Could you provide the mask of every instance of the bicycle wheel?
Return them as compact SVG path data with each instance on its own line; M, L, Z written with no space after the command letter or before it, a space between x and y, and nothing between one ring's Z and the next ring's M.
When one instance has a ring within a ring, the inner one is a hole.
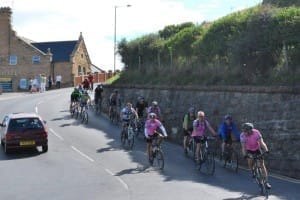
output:
M121 143L124 147L126 140L126 133L124 129L121 133Z
M164 168L164 157L163 152L159 149L160 150L156 150L155 155L153 159L153 166L158 169L163 170Z
M239 164L239 160L238 153L234 150L232 150L231 153L232 154L228 157L230 158L225 161L228 162L224 165L228 164L231 168L233 170L236 172L238 172Z
M80 118L79 117L79 109L77 107L75 110L75 114L74 114L76 119Z
M203 162L204 167L203 167L206 173L210 175L213 175L215 171L215 163L214 154L211 152L207 151L206 153L205 151L204 160L204 164Z
M132 149L134 144L134 133L132 128L128 128L128 134L127 132L128 135L127 142L130 149Z
M86 110L83 114L82 122L85 124L88 124L88 114Z
M268 190L266 186L266 182L265 179L262 174L262 170L261 168L257 168L256 176L256 180L258 185L260 189L261 195L266 196L264 197L268 198Z

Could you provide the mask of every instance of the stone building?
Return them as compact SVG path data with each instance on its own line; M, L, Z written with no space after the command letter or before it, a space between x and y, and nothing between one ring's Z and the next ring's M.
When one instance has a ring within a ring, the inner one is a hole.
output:
M16 32L12 29L11 18L12 12L9 7L1 7L0 11L0 85L4 91L16 91L19 89L26 89L28 86L28 80L35 77L40 74L44 74L48 77L51 76L54 80L57 75L62 75L62 86L74 86L74 77L80 75L90 73L92 63L91 63L82 34L81 32L78 40L47 42L34 42L23 37L18 36Z

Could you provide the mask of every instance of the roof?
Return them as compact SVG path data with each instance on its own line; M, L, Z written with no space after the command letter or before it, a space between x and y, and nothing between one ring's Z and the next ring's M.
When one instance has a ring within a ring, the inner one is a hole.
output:
M50 48L50 52L53 54L52 61L55 62L62 62L64 61L68 62L70 61L70 57L75 48L76 45L78 41L76 40L72 41L66 41L52 42L48 42L30 43L34 46L40 50L46 53L47 53L49 48Z
M40 116L39 116L35 113L12 113L7 116L10 116L8 117L12 119L25 118L40 118Z
M105 73L105 71L93 64L91 64L91 69L92 73L98 72L99 73Z

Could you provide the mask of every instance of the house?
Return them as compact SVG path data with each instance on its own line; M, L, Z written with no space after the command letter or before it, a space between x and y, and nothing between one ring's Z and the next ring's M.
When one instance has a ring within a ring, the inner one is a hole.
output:
M83 37L81 32L77 40L46 42L34 42L17 35L15 31L12 29L11 18L12 12L9 7L1 7L0 11L0 85L4 91L16 91L19 89L26 89L28 86L28 80L44 73L47 77L51 76L54 80L57 75L62 75L62 86L68 87L74 85L74 77L91 72L91 62Z

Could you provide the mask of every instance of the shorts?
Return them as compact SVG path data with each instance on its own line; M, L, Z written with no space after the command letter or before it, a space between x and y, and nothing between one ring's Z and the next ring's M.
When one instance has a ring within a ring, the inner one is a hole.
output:
M194 136L193 138L196 144L200 144L198 143L204 144L206 140L206 137L204 136Z
M156 132L154 135L149 136L149 138L146 138L146 142L148 143L152 143L153 141L153 139L157 139L158 135Z
M87 102L81 102L80 105L82 107L86 106L87 104Z
M247 154L254 155L252 156L257 156L262 154L260 150L259 149L255 151L247 150Z
M111 106L117 106L117 102L115 101L110 101L109 104Z
M183 132L184 136L188 136L191 135L191 134L193 130L193 128L188 128L188 130L183 130Z
M231 133L230 135L226 135L225 141L224 139L222 139L225 143L226 144L232 145L230 144L232 144L232 140Z

